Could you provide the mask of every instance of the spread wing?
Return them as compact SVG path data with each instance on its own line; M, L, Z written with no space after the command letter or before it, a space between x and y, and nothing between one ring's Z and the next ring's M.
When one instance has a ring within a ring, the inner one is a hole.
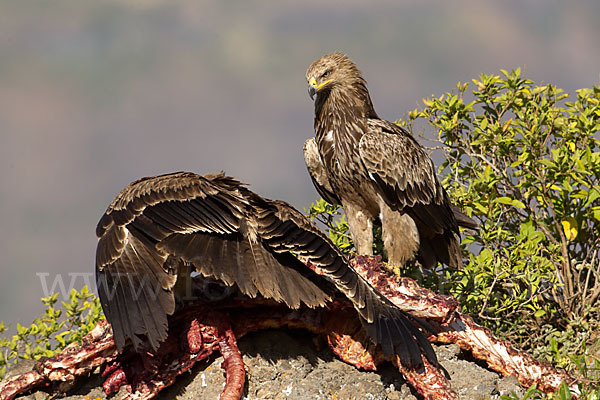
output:
M381 345L386 354L398 354L407 366L416 368L422 365L421 351L433 362L438 363L430 344L407 315L378 293L349 266L345 257L318 228L287 203L263 199L232 179L221 175L200 176L188 173L177 173L137 181L125 188L115 199L99 222L97 232L99 239L96 262L98 291L107 319L111 323L118 348L122 350L129 339L137 351L151 347L155 350L167 334L167 316L174 312L174 286L182 264L191 265L203 274L214 277L230 285L237 285L242 292L252 297L258 294L284 303L294 309L303 303L310 307L324 306L332 298L331 294L334 287L350 299L361 316L372 339ZM317 275L296 258L295 254L319 266L329 281Z
M318 193L324 200L333 205L341 205L340 200L334 192L331 186L316 143L314 138L310 138L305 141L303 149L304 151L304 159L313 183Z
M444 263L456 266L462 265L461 252L458 241L458 224L451 203L436 174L433 162L415 139L402 128L388 121L377 119L368 119L368 132L360 139L359 150L361 160L375 188L390 208L407 213L415 222L419 230L421 245L420 253L426 266L431 266L438 260Z
M253 297L258 294L284 303L295 309L303 303L310 307L323 306L331 299L326 288L321 288L310 279L310 275L317 275L305 267L303 271L298 267L299 261L289 254L280 254L272 251L257 234L257 225L251 203L240 192L241 184L236 180L220 175L201 176L189 173L176 173L137 181L119 193L98 224L97 233L99 239L96 257L96 270L98 293L107 319L111 323L118 348L122 350L129 339L138 351L147 347L146 343L155 350L167 335L167 316L174 312L174 288L180 264L191 265L204 276L212 276L230 285L237 285L244 294Z
M361 317L372 340L381 345L385 355L397 354L405 365L412 369L422 366L421 352L433 363L437 365L437 359L428 339L413 325L421 323L409 316L376 291L357 273L349 265L346 258L324 233L298 211L285 202L279 201L269 201L258 207L259 234L268 246L276 252L293 252L305 260L319 267L323 274L351 301ZM421 325L426 330L430 329L425 325Z

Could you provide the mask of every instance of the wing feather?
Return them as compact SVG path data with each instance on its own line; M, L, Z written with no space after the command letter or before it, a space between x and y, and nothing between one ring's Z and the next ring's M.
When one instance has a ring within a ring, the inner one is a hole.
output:
M129 338L137 350L148 349L141 337L146 337L150 343L150 347L154 348L158 347L158 343L166 338L167 314L174 312L174 300L170 291L175 282L175 276L163 267L166 256L154 253L145 246L142 241L128 234L125 240L125 245L119 257L108 264L96 268L98 292L106 317L113 326L117 346L121 351Z
M425 151L411 135L398 125L379 119L368 119L368 131L362 138L359 144L359 154L364 167L376 191L391 209L408 214L414 221L418 229L420 242L419 257L427 269L433 267L437 261L457 267L462 267L462 251L459 245L459 220L461 225L472 228L477 226L476 222L460 212L450 201L436 174L434 164Z
M251 297L261 295L297 308L303 303L310 307L323 306L332 299L332 287L290 254L279 254L272 251L255 232L253 219L254 211L248 199L240 191L241 183L223 175L201 176L189 173L176 173L137 181L120 192L100 220L97 229L99 239L96 257L97 282L102 305L115 333L115 339L121 351L129 340L137 351L157 348L167 335L167 316L174 312L174 289L178 262L191 265L204 275L214 277L232 286L236 285L245 294Z
M251 297L259 295L281 302L292 308L297 308L303 303L310 307L323 306L332 299L335 289L351 300L371 335L389 355L395 353L405 357L408 366L421 366L420 347L428 357L433 353L428 342L417 328L412 327L410 317L384 298L352 269L346 258L316 226L286 203L264 199L248 190L238 182L222 175L204 177L186 173L142 179L121 192L101 219L97 229L100 234L96 260L100 299L108 319L113 326L117 346L121 351L129 340L137 350L156 349L167 335L168 316L174 312L174 289L180 265L191 265L204 275L214 277L232 286L236 285L245 294ZM318 275L296 258L295 254L318 265L330 282Z
M316 143L314 138L310 138L305 141L303 148L305 163L314 186L319 194L324 200L333 205L342 205L338 197L334 192L331 186Z
M280 201L264 201L255 205L258 210L258 231L260 236L264 238L266 244L276 252L287 252L291 250L300 257L319 266L324 275L332 280L333 284L353 303L368 331L370 336L376 343L381 344L386 355L399 354L408 367L417 368L422 365L420 348L432 363L437 364L437 359L429 342L417 328L409 329L413 322L419 324L416 320L411 321L410 317L375 290L350 266L346 258L321 230L287 203ZM272 219L277 219L280 223L275 223ZM298 246L298 238L303 239ZM307 247L304 243L311 244Z
M412 136L400 127L387 121L378 119L369 119L368 130L361 139L359 145L359 154L367 173L390 208L401 210L419 204L441 204L444 200L444 191L437 177L433 163L430 158Z

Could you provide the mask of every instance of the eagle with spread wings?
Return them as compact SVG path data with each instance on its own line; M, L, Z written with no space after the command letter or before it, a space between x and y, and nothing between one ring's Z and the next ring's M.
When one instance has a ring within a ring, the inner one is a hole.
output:
M373 222L380 219L384 246L391 264L400 265L417 256L425 267L431 268L439 262L456 267L462 266L462 254L459 242L459 226L477 228L478 224L452 204L436 174L434 164L421 145L402 127L380 118L375 111L365 81L356 65L344 54L334 52L318 59L310 65L306 74L310 96L314 99L315 113L314 124L315 136L304 143L304 155L307 167L317 191L326 202L343 206L347 218L351 235L358 253L362 255L373 255Z
M429 342L419 328L431 330L427 323L405 313L379 293L350 266L346 258L321 230L286 202L264 199L233 178L220 174L201 175L179 172L135 181L121 191L112 202L97 225L96 278L101 305L112 327L117 348L121 351L130 343L139 352L156 350L167 336L168 319L175 311L179 282L189 278L192 269L202 275L237 289L249 297L261 296L284 304L294 310L302 305L313 308L326 306L340 296L348 298L358 313L371 339L381 346L386 355L397 354L407 368L420 368L423 364L421 353L436 366L437 359ZM300 261L299 257L319 267L320 275Z

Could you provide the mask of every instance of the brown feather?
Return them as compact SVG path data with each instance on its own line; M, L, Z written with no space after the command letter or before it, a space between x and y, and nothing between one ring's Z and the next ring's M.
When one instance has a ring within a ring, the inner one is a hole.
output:
M372 254L372 235L369 230L374 220L380 218L386 207L411 217L419 234L394 234L396 227L386 225L399 219L382 220L383 227L392 239L385 242L389 253L394 256L410 254L416 249L421 253L419 257L428 265L434 265L437 261L457 266L462 265L462 254L459 244L458 225L473 228L477 224L452 205L436 174L434 164L420 144L404 129L377 116L364 80L356 65L346 56L340 53L332 53L317 60L307 69L306 77L308 81L315 80L318 85L315 102L315 134L314 145L310 138L304 145L305 159L309 172L317 190L327 201L341 204L345 209L356 248L366 255ZM416 238L413 243L392 238ZM402 259L389 259L392 263L399 264L406 260Z
M436 363L435 354L421 332L412 325L411 318L378 293L351 268L346 258L316 226L286 202L266 200L252 192L236 180L222 175L201 176L189 173L176 173L136 181L122 191L112 203L98 224L99 239L96 260L96 271L100 300L108 320L112 324L116 343L121 352L129 341L137 351L156 349L167 335L167 316L174 312L174 292L177 279L185 279L188 270L180 266L191 266L203 275L213 277L231 286L236 286L250 298L260 295L283 303L292 308L325 306L336 294L345 296L353 303L372 338L389 354L400 354L408 367L421 367L420 350ZM297 259L294 254L319 266L325 277L318 275Z
M256 231L254 216L258 211L252 208L247 191L239 181L221 174L201 176L183 172L142 179L134 182L120 192L100 220L97 230L99 237L96 259L96 270L99 294L103 308L114 329L118 348L122 351L127 342L131 342L137 351L155 349L166 336L168 315L174 312L174 287L179 263L191 265L204 275L214 277L232 286L236 284L244 294L253 297L261 295L297 308L303 303L310 307L323 306L332 299L331 286L292 256L273 252ZM302 241L298 246L305 246L307 241ZM273 223L277 224L277 218L273 216Z
M346 258L324 233L290 205L282 201L270 201L265 203L255 198L255 205L259 211L258 232L275 252L291 250L300 257L319 266L321 270L346 297L351 300L375 342L381 344L386 354L400 354L408 367L419 368L422 364L421 349L431 362L438 363L431 346L418 330L412 326L408 316L376 291L348 265ZM273 215L277 216L279 223L274 223L272 219ZM412 330L406 327L411 324ZM266 210L272 209L272 213Z
M315 141L314 138L310 138L305 141L303 150L305 162L314 186L321 197L330 204L337 205L341 204L340 201L333 191L331 186Z

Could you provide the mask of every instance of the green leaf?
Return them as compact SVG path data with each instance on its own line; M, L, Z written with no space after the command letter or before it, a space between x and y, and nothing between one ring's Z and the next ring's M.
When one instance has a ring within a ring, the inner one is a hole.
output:
M539 163L540 163L545 166L550 168L554 168L556 165L557 164L553 161L545 158L543 158L536 161Z
M507 197L503 196L505 197L500 197L495 199L496 202L499 203L507 205L512 205L513 200L511 198Z
M600 197L600 192L594 188L593 188L588 191L588 195L587 199L584 204L584 207L586 207L590 205L593 202Z
M550 341L551 350L556 354L558 354L558 345L555 338L553 336Z
M19 336L23 336L27 334L28 330L27 328L19 323L17 323L17 332Z
M511 201L511 205L517 208L523 209L525 208L525 204L522 202L518 200L515 199Z
M562 225L565 236L568 241L572 241L577 237L578 231L578 224L576 219L572 217L567 217L561 221L561 225Z
M559 398L561 400L571 400L572 396L568 385L566 382L562 382L558 392Z

